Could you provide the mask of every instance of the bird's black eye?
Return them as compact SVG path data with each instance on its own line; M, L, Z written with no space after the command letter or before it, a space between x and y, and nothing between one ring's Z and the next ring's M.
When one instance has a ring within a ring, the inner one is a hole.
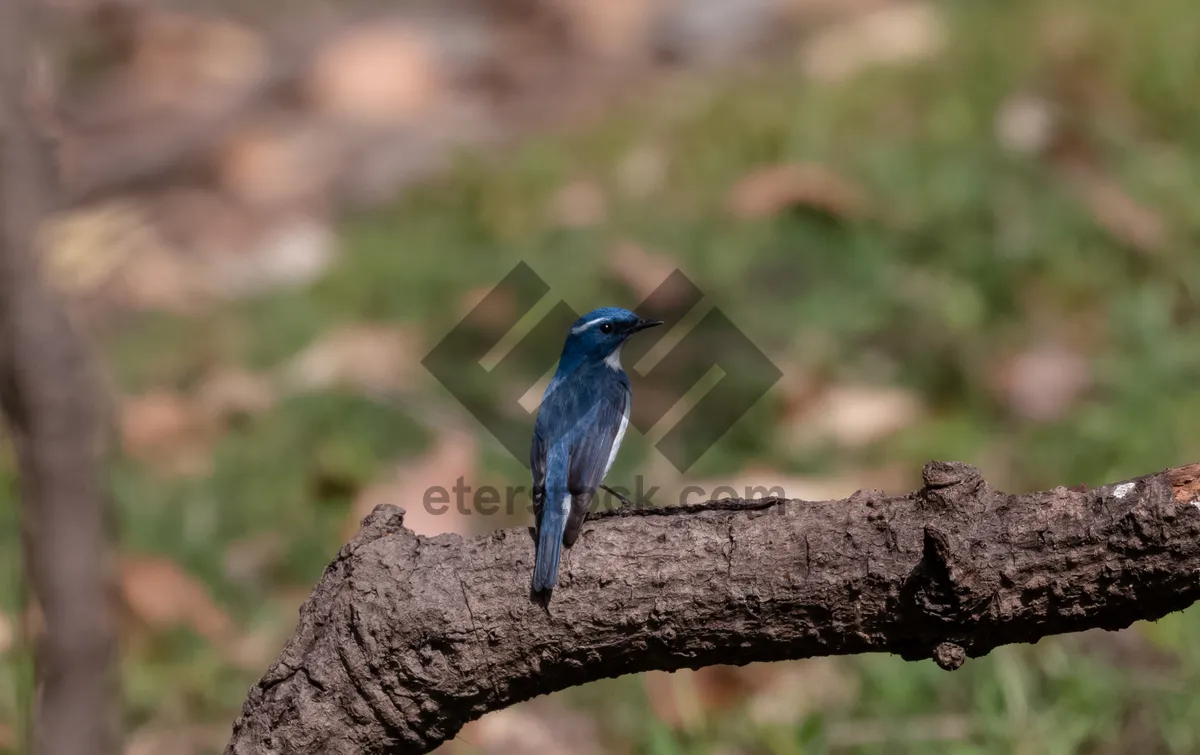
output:
M613 331L613 324L609 322L605 322L600 325L600 331L605 334L611 334Z

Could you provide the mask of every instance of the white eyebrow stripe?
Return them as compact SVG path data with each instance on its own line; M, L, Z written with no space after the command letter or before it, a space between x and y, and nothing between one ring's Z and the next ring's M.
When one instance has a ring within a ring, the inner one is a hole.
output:
M599 317L571 329L572 334L578 334L583 332L592 326L607 319L604 317Z

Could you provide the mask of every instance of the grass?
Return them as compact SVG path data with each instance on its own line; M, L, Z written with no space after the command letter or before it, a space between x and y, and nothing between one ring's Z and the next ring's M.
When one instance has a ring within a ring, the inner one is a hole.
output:
M576 135L532 142L499 158L464 157L450 176L343 226L344 254L330 274L307 288L274 293L193 319L142 316L103 344L121 385L131 392L157 386L184 388L199 367L234 364L261 370L278 365L332 326L364 320L413 323L433 342L457 321L466 292L491 285L524 259L577 311L610 302L633 305L638 299L605 265L612 244L627 238L666 253L767 353L832 381L885 381L918 393L930 408L926 418L893 439L858 450L789 447L764 429L778 422L778 396L768 397L688 473L699 478L731 472L750 461L794 475L850 474L888 461L916 469L930 457L972 460L1016 490L1112 481L1200 458L1197 311L1200 171L1200 57L1184 0L946 4L950 47L931 64L872 71L842 85L814 84L783 68L729 81L692 82ZM795 726L755 726L744 710L724 711L697 730L678 731L649 715L645 689L633 678L608 681L561 696L598 717L615 746L653 755L730 752L798 753L1191 753L1200 749L1200 642L1200 611L1190 610L1137 629L1147 644L1177 659L1165 672L1111 659L1066 638L1001 649L953 674L890 657L846 658L838 666L859 690L854 699L814 713ZM275 597L310 587L337 549L352 492L427 445L429 432L408 411L355 396L324 393L290 399L223 436L214 446L212 475L182 481L123 460L111 476L127 551L168 555L200 579L242 627L295 621ZM1067 88L1074 82L1095 92L1076 112L1115 181L1166 218L1170 241L1153 255L1130 249L1110 237L1044 160L1005 152L995 137L995 116L1004 99L1016 91ZM237 668L208 643L182 629L141 646L124 660L128 721L230 721L260 669ZM1095 387L1062 421L1038 424L1016 419L988 386L1000 356L1049 332L1084 349L1095 367ZM739 220L723 209L728 186L758 165L792 161L820 161L862 188L871 212L859 223L789 212L760 222ZM833 734L848 722L901 722L931 715L960 716L969 732L951 741L890 740L844 745ZM585 231L556 229L544 209L559 186L581 176L597 181L609 199L606 222ZM613 168L630 150L650 143L670 158L663 187L650 198L623 197ZM0 606L15 615L18 546L11 464L7 462L0 515ZM224 560L230 544L285 532L287 543L258 582L231 579ZM0 657L0 720L14 721L22 696L13 693L28 670L20 653ZM1046 34L1075 17L1089 29L1079 69ZM641 438L631 437L612 477L634 475L653 453ZM524 474L486 435L485 473L500 480ZM453 406L451 397L430 383L423 398Z

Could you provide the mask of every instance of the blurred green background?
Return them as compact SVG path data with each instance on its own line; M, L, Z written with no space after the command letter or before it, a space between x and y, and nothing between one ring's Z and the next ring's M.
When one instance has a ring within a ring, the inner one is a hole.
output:
M1193 3L1184 0L937 4L937 49L913 63L874 65L840 78L805 75L791 58L743 70L679 74L581 126L521 141L499 154L460 154L452 170L384 207L346 217L337 225L340 253L326 273L307 285L270 291L188 315L140 311L99 332L100 352L119 395L127 454L111 470L111 491L121 516L123 664L130 752L217 752L245 696L294 626L298 605L371 504L399 497L462 474L495 484L523 484L525 472L419 365L424 354L518 261L527 261L577 312L605 304L633 306L677 265L785 371L783 381L688 473L690 479L779 481L793 496L874 486L906 490L929 458L968 460L1007 491L1115 481L1200 459L1200 306L1200 203L1200 56ZM950 675L931 663L872 656L605 681L491 715L445 747L454 752L763 753L1090 753L1200 753L1200 612L1192 610L1123 632L1060 638L998 650ZM9 578L1 580L0 716L13 748L27 700L28 655L15 638L22 614L12 460L5 454L0 550ZM611 479L665 469L648 441L631 432ZM508 523L446 520L418 526L467 532Z

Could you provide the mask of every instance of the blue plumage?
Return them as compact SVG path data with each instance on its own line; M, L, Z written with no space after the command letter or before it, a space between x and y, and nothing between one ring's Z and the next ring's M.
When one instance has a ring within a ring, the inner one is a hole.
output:
M594 494L614 461L628 423L631 398L629 380L620 363L620 348L633 333L662 323L643 319L628 310L610 307L594 310L575 321L567 336L557 370L547 388L538 412L530 454L533 477L533 501L539 531L533 583L534 591L548 590L556 586L561 546L571 547L577 538Z

